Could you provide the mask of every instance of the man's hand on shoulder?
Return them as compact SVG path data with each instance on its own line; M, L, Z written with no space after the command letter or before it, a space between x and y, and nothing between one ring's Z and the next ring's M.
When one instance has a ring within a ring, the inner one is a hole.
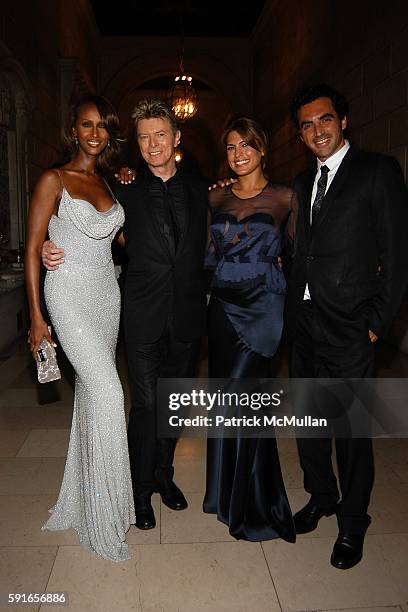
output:
M238 179L230 177L232 178L224 178L219 180L215 183L209 186L208 189L210 191L214 189L221 188L225 187L238 181L236 180Z
M60 265L64 263L64 249L58 248L53 242L48 240L43 243L42 252L42 262L46 269L50 271L54 271L58 269Z
M137 175L136 171L134 169L127 167L123 167L114 175L118 182L122 184L131 184L135 179Z

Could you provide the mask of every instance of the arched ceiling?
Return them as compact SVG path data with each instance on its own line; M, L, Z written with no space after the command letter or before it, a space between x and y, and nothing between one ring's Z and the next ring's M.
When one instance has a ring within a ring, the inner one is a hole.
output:
M147 52L140 53L135 57L129 59L126 63L119 66L117 70L107 81L102 84L104 94L110 97L114 104L119 105L122 99L146 82L152 79L163 77L174 72L174 59L162 50L152 49ZM196 77L208 87L212 89L229 102L232 110L237 109L246 110L249 106L249 94L247 90L247 84L227 65L219 58L203 53L191 53L189 57L189 74Z

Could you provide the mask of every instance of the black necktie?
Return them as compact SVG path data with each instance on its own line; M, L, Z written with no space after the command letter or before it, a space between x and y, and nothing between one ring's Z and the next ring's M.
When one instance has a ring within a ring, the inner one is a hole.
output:
M314 224L319 214L326 190L328 177L329 168L324 165L320 167L321 175L317 183L317 190L315 198L312 205L312 227Z

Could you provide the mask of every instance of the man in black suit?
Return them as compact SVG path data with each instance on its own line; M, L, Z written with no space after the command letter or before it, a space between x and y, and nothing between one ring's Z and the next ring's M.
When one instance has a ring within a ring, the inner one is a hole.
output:
M360 151L351 146L343 135L347 125L347 102L341 95L325 84L303 90L292 101L292 117L304 143L316 157L317 165L298 176L293 183L299 199L299 212L293 262L288 288L286 311L287 329L292 342L290 364L291 376L295 378L361 378L374 376L374 344L378 337L385 336L397 311L407 285L407 241L408 215L407 192L399 165L392 157ZM298 438L298 449L304 476L305 489L312 495L308 504L293 516L298 534L314 531L321 517L336 513L340 531L331 556L332 566L341 569L351 568L361 560L365 533L371 521L367 513L374 477L373 453L371 439L336 437L336 450L341 500L331 462L332 440L327 438Z
M158 490L165 505L175 510L184 509L188 505L182 493L173 481L173 461L176 439L158 439L156 434L157 416L156 394L158 378L191 377L195 348L205 329L206 296L203 264L206 240L208 190L205 181L196 175L191 175L176 167L174 151L181 139L174 114L166 104L156 98L140 102L134 110L132 117L141 153L147 165L131 185L115 187L116 195L125 209L124 240L129 261L124 288L123 305L123 319L132 405L129 417L128 442L136 511L136 526L146 530L156 525L151 502L151 494Z
M157 439L157 378L192 377L193 360L198 341L205 331L206 302L206 283L203 268L207 230L208 188L206 182L198 176L189 174L176 167L174 152L180 141L180 134L174 114L167 104L156 98L140 101L134 110L132 117L141 154L147 166L130 185L113 185L115 194L125 210L125 226L117 241L125 245L128 258L128 265L124 284L123 307L123 320L132 406L129 417L128 435L129 451L136 515L136 526L141 529L152 529L156 523L151 501L152 492L159 491L164 504L175 510L187 508L187 501L173 480L173 462L176 439ZM55 269L62 261L63 251L51 243L44 243L43 260L48 269Z

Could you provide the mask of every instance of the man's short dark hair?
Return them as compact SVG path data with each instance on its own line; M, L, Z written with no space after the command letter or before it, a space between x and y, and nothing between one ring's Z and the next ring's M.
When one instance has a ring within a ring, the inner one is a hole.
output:
M297 129L299 129L298 112L301 107L319 98L324 97L329 98L332 102L334 108L340 120L348 116L349 109L347 101L344 96L327 84L319 84L313 86L304 88L295 95L292 101L291 108L291 117Z

